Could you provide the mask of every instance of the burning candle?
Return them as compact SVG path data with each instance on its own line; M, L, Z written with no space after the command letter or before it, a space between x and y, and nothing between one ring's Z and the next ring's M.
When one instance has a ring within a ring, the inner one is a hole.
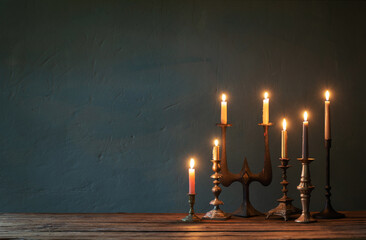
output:
M329 99L330 95L329 91L326 91L325 96L326 96L325 107L325 140L327 140L331 139L330 119L330 101Z
M213 160L218 160L219 158L219 151L218 140L216 139L214 140L213 155Z
M189 178L189 194L195 194L195 169L193 168L195 163L194 159L192 157L190 160Z
M283 130L281 132L281 158L287 158L287 136L286 123L286 119L283 119Z
M263 124L268 124L269 122L269 103L268 92L266 92L264 93L263 106Z
M224 94L222 94L221 110L221 124L227 124L227 108L226 95Z
M303 129L302 140L302 158L308 158L308 124L307 117L308 119L308 114L305 110L304 115Z

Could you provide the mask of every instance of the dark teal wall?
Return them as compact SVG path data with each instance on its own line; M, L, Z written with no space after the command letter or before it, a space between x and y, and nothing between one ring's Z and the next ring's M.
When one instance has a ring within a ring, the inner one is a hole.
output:
M280 151L280 120L285 115L289 121L289 155L293 167L289 169L290 195L299 207L299 194L296 189L300 176L300 165L296 158L301 156L301 133L302 111L307 108L310 114L310 155L317 159L311 166L312 179L315 187L310 208L315 211L322 209L325 181L323 135L323 91L328 87L332 92L332 188L334 206L339 210L365 210L365 143L364 139L366 60L366 2L250 1L0 1L0 212L187 212L187 167L189 156L197 157L197 211L204 212L210 208L208 204L213 197L211 193L211 146L213 138L220 136L220 131L214 124L219 121L219 94L224 91L229 95L229 121L234 125L228 132L228 158L230 170L238 172L246 155L253 171L258 172L263 166L262 128L256 125L261 121L262 94L267 88L270 92L270 120L276 124L270 131L270 145L274 175L272 184L267 188L253 183L251 199L260 211L266 211L275 206L280 194L280 170L276 168ZM241 201L241 188L238 183L229 188L224 188L221 197L225 203L224 210L233 211Z

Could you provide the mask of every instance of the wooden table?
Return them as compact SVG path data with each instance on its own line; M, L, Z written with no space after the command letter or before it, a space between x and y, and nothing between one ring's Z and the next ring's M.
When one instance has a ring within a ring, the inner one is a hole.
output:
M64 239L109 239L113 238L124 239L196 239L200 238L209 239L263 239L336 238L358 238L366 239L366 211L360 212L344 212L348 218L332 220L320 220L316 223L306 224L299 224L292 221L285 222L279 218L265 220L263 216L250 218L239 218L235 217L227 221L203 221L199 223L184 223L179 220L187 214L151 214L139 213L85 214L81 213L69 214L12 213L0 214L0 238Z

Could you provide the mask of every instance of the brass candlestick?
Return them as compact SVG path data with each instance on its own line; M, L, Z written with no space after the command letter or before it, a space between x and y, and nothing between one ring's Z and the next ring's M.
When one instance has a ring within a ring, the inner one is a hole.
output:
M277 215L283 217L285 221L287 221L290 215L296 214L301 212L301 210L293 206L292 203L293 199L289 198L287 195L288 190L287 187L288 184L286 172L287 168L291 167L288 163L290 159L288 158L279 158L280 162L281 160L281 165L277 166L282 169L282 181L281 181L283 196L279 199L277 200L279 203L277 207L271 210L267 213L266 219L273 215Z
M195 203L195 194L188 194L189 198L188 203L189 201L190 208L189 213L186 217L181 220L184 222L198 222L202 220L197 216L196 215L194 211L194 209L193 207Z
M314 160L316 159L312 158L309 158L306 157L302 158L298 158L298 160L302 162L302 170L300 183L297 187L301 194L300 193L302 208L302 213L300 217L295 220L295 222L302 223L307 223L316 222L316 220L311 217L309 209L310 202L311 192L315 187L311 184L310 173L309 164Z
M325 197L326 195L326 200L325 207L320 213L314 214L314 218L323 219L334 219L343 218L346 216L345 215L334 210L331 204L330 198L331 194L330 192L331 188L330 183L330 157L331 139L327 139L329 140L325 140L325 147L327 151L326 160L326 184L325 188L326 192Z
M263 127L264 131L264 141L265 149L264 166L261 172L257 174L253 174L250 169L246 158L244 159L244 163L240 173L236 174L231 173L228 169L227 159L226 154L226 128L232 126L231 124L217 124L221 129L222 142L221 165L221 172L222 176L221 181L222 185L226 187L230 186L234 182L240 182L243 187L243 201L240 207L233 213L235 216L246 217L261 215L264 215L255 209L250 202L249 197L249 186L251 182L256 181L261 183L262 185L267 186L271 183L272 179L272 169L270 155L269 150L268 129L273 123L269 123L267 124L258 124Z
M220 182L220 178L223 176L220 173L221 168L219 159L215 160L214 159L210 161L213 163L212 169L215 173L210 177L214 179L213 184L214 182L214 188L213 186L212 191L215 197L215 199L210 202L210 205L213 205L214 207L211 211L207 212L203 218L203 219L212 220L226 220L230 218L231 216L232 215L228 214L221 210L219 206L224 204L223 201L219 200L218 197L222 191L220 185L219 187Z

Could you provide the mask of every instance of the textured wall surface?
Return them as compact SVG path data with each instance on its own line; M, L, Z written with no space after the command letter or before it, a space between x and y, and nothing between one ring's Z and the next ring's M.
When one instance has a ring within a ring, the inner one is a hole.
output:
M0 212L187 212L188 160L192 155L197 158L196 179L197 200L196 210L202 213L210 209L209 202L213 197L211 193L211 147L213 139L220 136L220 130L214 125L220 119L219 96L223 91L229 95L228 118L233 125L228 131L228 159L230 171L239 172L245 155L254 173L263 166L263 130L257 125L261 120L262 93L267 89L270 93L270 120L276 124L270 131L270 144L274 177L269 188L256 183L251 186L253 204L261 211L267 211L276 205L276 199L281 196L279 161L281 117L288 117L289 153L293 167L289 169L289 194L299 207L299 194L296 188L300 178L300 165L296 158L301 156L301 126L303 109L309 109L310 156L317 158L311 165L312 180L315 187L310 208L314 211L322 209L324 203L325 165L325 153L323 145L323 91L328 87L332 92L332 201L337 210L365 210L365 143L366 17L366 2L199 1L2 1L0 6ZM241 186L237 183L224 189L220 198L225 201L224 211L234 211L241 201Z

